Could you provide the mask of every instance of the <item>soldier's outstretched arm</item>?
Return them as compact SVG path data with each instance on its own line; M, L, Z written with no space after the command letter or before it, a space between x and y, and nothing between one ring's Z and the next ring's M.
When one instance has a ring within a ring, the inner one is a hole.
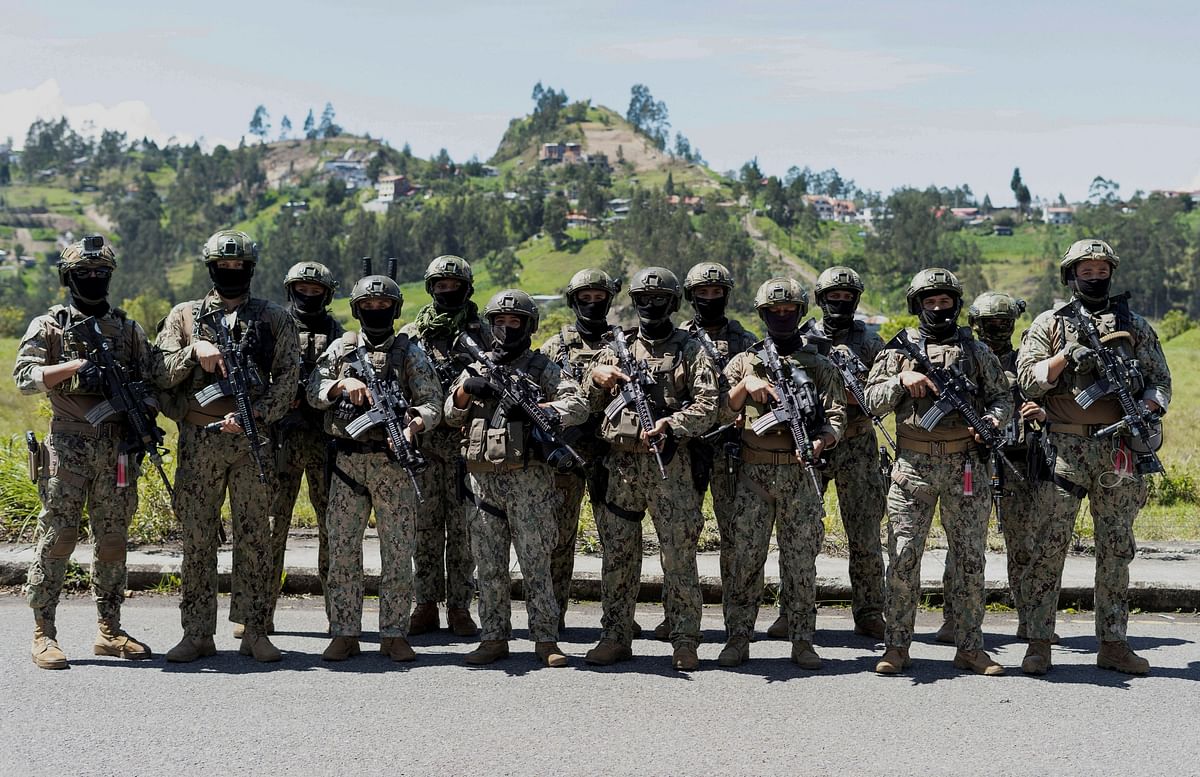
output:
M864 389L864 395L867 404L866 411L871 414L881 416L893 411L908 393L901 381L899 374L903 369L904 356L897 351L893 350L883 350L877 356L871 368Z
M709 430L717 419L720 394L716 367L701 345L693 339L688 341L683 354L688 361L690 383L690 405L671 414L668 418L668 424L678 437L694 437L702 435Z
M54 380L55 376L46 374L48 367L48 334L45 326L46 316L39 316L30 323L20 342L15 360L13 374L14 380L20 392L29 395L46 392L50 387L63 379Z
M545 396L552 399L548 404L559 414L563 426L573 426L583 423L589 418L590 409L580 390L580 386L551 359L541 376L541 387Z
M836 441L841 441L846 423L846 394L843 380L837 368L824 357L818 357L820 365L814 377L817 389L824 407L825 424L814 433L832 435Z
M1143 373L1145 387L1140 399L1155 402L1165 414L1171 400L1172 382L1171 374L1157 334L1149 322L1139 315L1133 315L1131 325L1136 343L1135 352Z
M423 350L410 341L405 361L405 376L410 396L409 405L423 420L425 430L432 430L439 424L442 418L444 399L440 382L433 364Z
M1056 375L1054 380L1049 379L1047 362L1056 355L1051 342L1052 329L1057 325L1053 311L1045 311L1037 317L1023 336L1017 359L1017 377L1018 385L1023 394L1031 399L1040 398L1056 385L1060 376Z
M977 360L980 366L980 390L983 401L983 414L990 416L996 420L998 426L1002 427L1007 424L1015 409L1009 380L995 354L983 343L975 341L970 344L975 349Z
M155 359L159 371L155 375L155 381L160 388L167 389L175 387L189 377L198 362L195 356L193 338L188 334L187 321L193 314L193 303L185 302L175 306L161 324L154 345L157 352Z
M309 405L318 410L328 409L338 398L328 396L336 383L337 363L342 347L341 339L332 342L318 358L314 371L307 383L307 398Z

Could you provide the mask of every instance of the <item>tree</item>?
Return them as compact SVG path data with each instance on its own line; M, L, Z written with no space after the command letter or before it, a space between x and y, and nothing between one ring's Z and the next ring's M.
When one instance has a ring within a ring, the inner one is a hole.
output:
M502 287L508 287L515 286L519 279L519 274L523 267L523 263L511 248L507 247L499 251L491 254L486 258L484 263L494 283Z
M1119 183L1113 180L1106 179L1098 175L1093 180L1089 187L1088 200L1092 205L1107 204L1114 204L1119 202Z
M303 127L303 132L306 138L310 140L318 138L313 111L310 107Z
M281 130L279 138L281 140L287 139L292 129L292 124L290 118L286 115L284 115L281 121L280 128Z
M669 130L668 109L663 101L655 101L648 88L642 84L635 84L631 89L631 98L626 117L627 121L636 129L651 139L655 146L661 150L665 149Z
M673 173L669 172L664 186L664 192L667 196L671 196L675 194L675 187L673 179Z
M339 136L342 132L342 128L334 122L335 114L334 109L331 102L327 102L323 110L319 125L317 131L320 137L325 138L333 138Z
M261 143L264 141L270 129L269 115L265 107L260 104L256 108L249 125L249 132L259 138Z
M981 206L981 209L984 214L990 214L994 209L989 195L985 194L985 197Z
M688 162L693 162L693 154L690 142L682 133L676 132L675 136L674 151L674 156Z
M763 175L756 157L742 165L739 175L740 181L752 199L762 187Z
M560 192L556 192L550 199L545 208L544 225L545 232L552 238L556 250L560 249L566 243L567 217L569 206L565 196Z
M1019 211L1023 214L1027 213L1032 200L1030 191L1023 181L1019 168L1014 168L1013 174L1010 185L1017 203Z

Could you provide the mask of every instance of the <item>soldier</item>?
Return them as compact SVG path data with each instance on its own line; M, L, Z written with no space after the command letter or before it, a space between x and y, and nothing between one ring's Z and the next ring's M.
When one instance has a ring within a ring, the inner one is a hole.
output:
M848 544L854 633L878 640L884 640L884 567L880 531L885 506L886 486L880 466L880 451L872 420L847 391L846 396L847 423L840 444L827 455L828 465L821 470L823 487L834 481L837 487L838 505ZM822 319L807 326L804 332L820 344L817 348L836 349L851 364L861 364L864 368L857 378L865 382L867 370L883 347L882 340L854 316L864 287L858 273L850 267L836 266L827 269L819 275L814 288L815 298L823 313ZM787 636L787 617L781 612L779 619L767 632L772 636Z
M642 516L648 507L661 545L664 571L664 603L673 646L672 667L686 672L699 668L697 649L702 604L696 560L697 544L703 524L699 497L691 481L690 454L678 440L708 432L716 418L719 392L715 367L697 340L672 325L671 315L678 310L682 294L678 278L666 268L650 267L635 273L629 292L638 313L639 327L629 333L629 349L634 362L645 362L645 370L655 382L645 387L655 425L647 432L643 431L631 406L603 422L601 435L612 447L609 469L611 474L599 531L604 554L602 588L603 610L601 640L585 657L588 664L605 665L632 659L633 615L640 583ZM593 410L602 409L612 400L611 391L636 378L619 367L614 345L609 345L597 358L589 377L582 383L582 393ZM654 449L658 449L666 474L660 474Z
M463 477L459 461L459 430L450 427L444 421L426 433L421 447L429 462L420 484L426 501L418 515L414 583L415 605L408 634L416 635L439 629L438 601L446 601L447 625L455 636L469 637L479 633L469 611L473 596L473 561L458 484ZM445 392L469 360L456 342L459 333L468 332L484 349L491 346L491 333L479 318L477 305L470 300L474 292L472 271L468 262L458 256L442 255L430 262L425 274L425 288L434 300L420 309L414 321L400 330L424 349L438 373Z
M257 246L245 232L221 229L207 240L201 253L214 287L204 298L176 305L160 325L156 345L165 362L160 384L170 398L169 415L178 421L179 436L174 509L183 530L181 621L185 635L166 655L169 662L190 662L216 653L214 640L217 612L217 550L222 508L227 487L233 521L234 566L244 587L231 603L230 620L245 625L239 653L263 662L278 661L282 656L265 634L274 583L270 578L272 557L270 516L275 503L276 479L255 471L264 463L253 459L252 445L236 419L234 398L225 396L203 406L195 394L228 375L229 367L216 343L219 316L247 358L253 410L261 440L292 406L299 377L298 336L295 321L283 307L249 294L258 254Z
M114 359L134 382L152 378L153 364L150 346L141 327L107 302L109 284L117 263L114 252L101 236L89 236L63 250L58 267L60 283L69 289L70 304L54 306L31 322L20 342L13 375L21 394L47 393L51 408L50 433L31 455L30 475L36 480L43 508L38 517L36 558L29 568L26 593L35 618L32 659L42 669L67 669L68 661L56 640L55 615L68 563L78 538L85 503L93 542L92 586L98 614L98 629L93 654L134 659L151 658L151 649L121 629L120 618L125 589L127 528L137 508L137 478L142 455L125 424L114 420L92 425L86 415L105 400L103 376L72 327L93 317L103 337L111 343Z
M462 449L469 475L468 486L472 503L466 507L469 534L479 570L481 642L465 659L469 665L486 665L508 656L511 627L509 548L514 545L522 573L530 630L538 659L547 667L566 667L567 659L556 643L559 619L551 573L551 555L558 533L554 512L561 504L555 492L554 469L547 462L556 462L563 452L534 437L532 424L519 408L496 419L500 395L495 383L504 379L477 360L453 384L445 403L445 417L450 426L463 429ZM540 314L530 295L516 289L505 289L494 295L483 310L495 340L494 365L528 379L540 392L538 404L555 415L563 426L578 424L587 418L587 409L578 395L578 387L549 357L530 350L531 336L537 329Z
M338 285L328 267L316 262L300 262L290 268L283 283L299 333L300 378L295 399L287 413L277 426L276 436L279 485L272 517L272 560L271 579L274 585L267 623L267 634L275 633L274 614L283 579L285 551L293 513L303 477L307 480L309 500L315 512L318 529L318 572L323 592L327 586L328 552L325 520L328 502L328 485L325 479L325 464L329 439L322 429L323 414L308 403L306 385L320 355L343 333L342 325L327 311ZM232 588L239 593L245 589L244 569L235 567L232 574L240 580ZM244 636L244 627L240 625L234 628L234 637ZM327 620L330 614L326 597Z
M740 416L741 462L730 508L737 521L730 521L732 577L725 582L728 602L726 617L727 642L717 661L723 667L737 667L747 660L762 591L762 577L773 526L778 534L783 604L792 645L791 660L804 669L819 670L822 661L812 646L816 609L816 563L824 534L822 498L812 464L806 465L785 422L760 436L751 430L754 422L771 411L779 392L761 357L765 341L733 357L725 371L730 386L722 421ZM842 380L835 367L810 344L805 344L798 326L808 307L808 294L799 283L789 278L774 278L761 285L754 302L789 380L797 369L812 379L820 404L805 421L815 463L838 444L846 418Z
M557 536L551 558L551 565L555 597L559 610L559 629L565 628L565 615L569 601L580 509L586 484L590 496L593 518L599 524L598 513L602 510L608 475L606 464L607 446L598 436L601 414L595 413L576 430L574 446L588 462L587 472L571 471L555 474L556 485L562 496L564 508L558 514ZM575 323L566 325L540 347L540 352L557 363L565 375L577 383L585 376L596 356L604 348L604 338L609 333L608 313L620 283L601 270L590 268L575 273L566 287L567 300L576 317Z
M1001 526L1007 551L1007 575L1018 618L1017 638L1028 640L1028 610L1019 587L1035 549L1035 539L1031 530L1037 474L1029 469L1031 423L1045 421L1045 410L1036 403L1024 398L1016 383L1017 352L1012 345L1015 323L1026 308L1025 302L1002 292L988 291L978 296L968 309L968 322L980 340L989 346L999 360L1012 389L1016 412L1005 428L1006 445L1004 454L1022 479L1005 477ZM943 623L934 637L939 642L953 645L955 629L952 600L947 596L943 610ZM948 591L951 581L949 572L954 561L948 556L943 581L944 590ZM1056 634L1051 642L1058 642Z
M1048 671L1062 571L1075 517L1086 494L1095 526L1096 552L1096 632L1100 645L1096 665L1128 674L1148 674L1150 663L1130 650L1126 635L1129 608L1128 565L1135 555L1134 520L1148 497L1145 476L1132 470L1131 457L1147 457L1162 437L1145 441L1131 437L1127 423L1110 436L1096 434L1125 418L1109 381L1108 390L1085 409L1080 403L1081 395L1107 379L1100 371L1098 355L1080 335L1081 315L1091 320L1106 346L1124 367L1128 381L1125 387L1149 414L1165 414L1171 397L1171 376L1156 333L1148 322L1128 308L1127 295L1110 296L1110 284L1119 260L1108 242L1085 238L1069 247L1060 265L1060 279L1072 292L1072 307L1042 313L1033 322L1020 351L1017 367L1021 389L1030 397L1043 399L1048 423L1048 447L1055 452L1051 478L1039 485L1033 532L1039 552L1033 557L1021 587L1027 606L1029 646L1021 670L1036 675Z
M881 674L899 674L911 664L909 652L920 589L921 559L935 507L941 502L941 519L955 561L949 595L954 598L957 650L953 665L985 675L1001 675L1004 669L984 652L981 626L984 613L984 557L991 490L987 475L988 458L980 456L974 433L959 413L951 411L929 431L919 424L936 397L937 387L904 348L899 335L881 351L870 372L866 391L867 413L880 414L896 411L898 449L887 499L889 546L885 653L874 669ZM1001 428L1012 413L1012 396L996 356L956 322L962 306L962 285L950 271L933 267L918 272L906 291L909 311L920 318L920 327L906 335L935 368L955 366L978 388L969 399L984 422Z
M737 321L728 319L726 312L734 284L732 275L726 267L713 261L694 265L685 276L684 295L696 314L681 327L699 341L716 368L722 393L728 390L722 372L731 358L754 344L756 338ZM726 444L735 444L737 430L713 428L703 437L691 438L688 443L695 484L701 496L711 487L714 511L720 538L720 571L722 581L733 580L733 524L736 514L732 512L734 493L732 466ZM654 630L655 638L662 640L670 639L670 623L665 618ZM728 621L730 599L728 586L722 585L723 613Z
M391 277L367 273L352 288L350 299L351 312L360 323L362 331L344 333L323 352L307 391L310 406L325 410L326 431L334 438L336 453L331 453L328 532L329 544L329 571L327 594L332 639L321 659L340 662L360 653L363 595L363 539L373 507L380 541L381 564L379 621L380 653L394 661L407 662L417 658L407 640L412 594L412 558L414 550L416 517L421 508L384 427L380 424L352 438L346 427L360 417L373 402L356 361L365 357L380 381L407 401L404 435L411 443L422 430L435 427L441 419L442 386L427 355L405 335L393 333L403 302L400 288Z

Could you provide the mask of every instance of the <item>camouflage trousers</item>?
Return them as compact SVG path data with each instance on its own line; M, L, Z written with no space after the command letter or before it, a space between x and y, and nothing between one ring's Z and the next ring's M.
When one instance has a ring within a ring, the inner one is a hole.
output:
M379 590L379 635L386 638L407 636L412 602L412 560L415 544L416 516L421 509L407 475L384 452L366 453L343 453L336 456L336 466L354 483L348 483L336 474L332 477L326 526L329 546L329 566L326 597L330 615L330 631L333 636L357 637L361 634L364 590L363 574L363 540L373 508L379 539L381 570Z
M302 477L306 480L309 500L314 510L318 529L318 571L323 593L326 589L328 570L328 540L326 526L326 516L329 499L329 486L325 479L325 466L327 455L328 437L317 429L298 428L279 432L283 437L278 453L279 489L272 517L272 567L271 576L274 586L269 619L272 615L282 586L286 546L294 509L300 490ZM329 607L326 599L326 612L329 617Z
M180 423L174 506L183 534L181 621L186 636L209 637L216 631L218 581L217 566L218 536L223 503L228 490L232 518L233 566L241 586L235 601L231 601L230 621L243 623L251 630L264 628L271 605L271 512L275 501L276 483L261 484L244 435L205 431L197 425Z
M833 482L837 485L838 506L848 543L849 559L849 574L852 590L852 613L856 622L868 616L881 615L884 607L884 584L885 570L880 532L886 500L886 485L881 471L877 439L873 428L844 440L827 454L828 466L821 472L824 485Z
M816 610L816 560L821 548L824 532L822 500L805 468L797 464L745 464L740 467L740 485L731 504L734 515L731 577L725 579L726 596L730 601L725 620L728 637L750 638L753 634L763 588L763 574L773 527L776 533L780 556L781 606L787 617L791 641L811 641L815 630Z
M664 574L664 606L666 618L671 624L671 641L675 646L699 644L702 601L696 558L698 541L703 525L699 497L692 484L688 451L682 444L666 468L667 480L662 480L653 454L637 452L613 452L609 458L610 479L606 499L607 507L598 526L603 552L602 575L602 638L627 646L632 644L634 612L639 591L642 557L642 517L648 509L660 543Z
M1032 534L1035 553L1020 586L1028 609L1028 634L1031 639L1049 639L1053 634L1063 569L1082 495L1086 491L1095 530L1096 565L1095 578L1095 628L1098 639L1105 641L1122 641L1126 639L1129 605L1129 566L1137 550L1132 526L1149 493L1143 477L1124 479L1110 488L1102 483L1114 478L1114 452L1112 441L1051 432L1048 441L1058 449L1054 472L1057 482L1043 482L1038 489Z
M435 441L422 447L430 466L418 477L425 500L417 516L414 590L416 602L421 603L445 601L449 608L469 608L474 595L473 575L475 563L472 557L463 503L458 496L457 438L453 442ZM444 434L440 428L433 434Z
M990 487L987 462L973 453L930 455L901 449L892 467L892 482L887 496L889 552L885 643L889 646L910 647L916 612L920 596L921 561L935 508L940 504L941 522L946 533L953 563L946 595L955 612L955 641L960 650L970 651L981 649L985 593L984 567L987 523L990 512ZM973 464L973 496L963 495L964 466L968 460Z
M709 485L719 536L719 567L722 583L722 610L725 622L729 623L730 609L732 604L731 589L725 582L734 579L734 563L738 553L735 544L736 524L741 517L735 507L738 488L738 463L727 458L722 447L718 446L714 452L712 478ZM763 578L760 565L758 584L760 591L763 583Z
M43 463L38 482L38 489L43 507L38 517L35 559L28 571L26 593L28 602L38 619L53 620L64 582L68 562L78 540L82 515L86 505L93 544L92 587L99 618L119 620L126 582L126 550L127 530L138 503L136 466L132 460L127 465L127 487L117 487L118 438L68 433L51 433L44 442L48 460ZM106 432L117 427L103 426Z
M596 494L593 480L572 473L555 476L555 485L561 497L562 506L558 510L556 519L557 527L556 539L551 557L551 567L555 599L561 615L565 614L569 603L571 582L573 574L580 512L585 491L590 496L593 519L598 526L600 513L604 510L603 495ZM588 466L602 466L599 462Z
M539 463L531 463L524 469L505 472L471 473L468 484L475 501L464 508L474 555L478 565L480 636L482 640L511 640L511 601L510 546L515 548L522 575L531 640L552 642L557 638L559 614L551 574L551 552L556 540L556 511L561 507L561 498L555 489L553 470Z

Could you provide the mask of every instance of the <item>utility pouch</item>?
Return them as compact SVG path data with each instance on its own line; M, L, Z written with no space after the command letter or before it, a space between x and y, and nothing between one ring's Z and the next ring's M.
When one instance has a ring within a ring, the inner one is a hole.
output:
M42 451L42 446L37 440L34 431L26 431L25 435L25 439L28 452L28 466L30 481L36 483L40 477L43 456Z

